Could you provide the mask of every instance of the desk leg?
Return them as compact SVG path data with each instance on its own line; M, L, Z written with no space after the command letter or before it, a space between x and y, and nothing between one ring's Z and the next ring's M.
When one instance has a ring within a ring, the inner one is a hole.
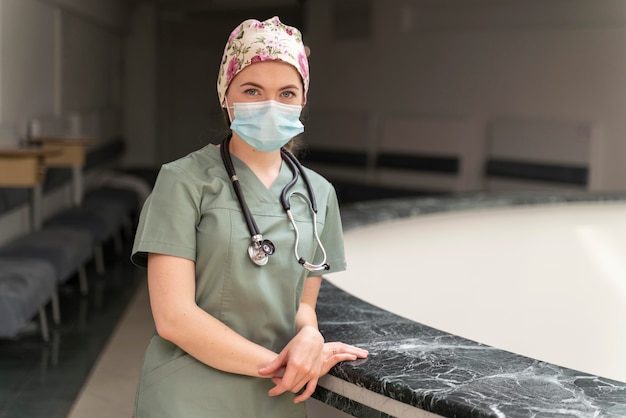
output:
M72 182L73 202L76 206L80 206L82 204L83 196L83 172L81 166L73 166L72 169Z
M31 215L32 229L37 230L41 229L42 225L42 210L43 206L42 189L43 188L40 183L32 188L32 196Z

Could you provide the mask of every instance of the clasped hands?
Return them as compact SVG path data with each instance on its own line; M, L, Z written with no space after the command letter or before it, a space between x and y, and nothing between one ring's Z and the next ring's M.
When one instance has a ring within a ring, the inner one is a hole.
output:
M325 343L323 337L315 327L304 327L287 345L271 363L259 370L259 375L270 377L275 385L268 393L271 396L277 396L288 391L295 393L299 393L294 400L295 404L304 401L312 395L317 385L319 378L328 373L333 366L342 361L349 361L367 357L368 351L340 342Z

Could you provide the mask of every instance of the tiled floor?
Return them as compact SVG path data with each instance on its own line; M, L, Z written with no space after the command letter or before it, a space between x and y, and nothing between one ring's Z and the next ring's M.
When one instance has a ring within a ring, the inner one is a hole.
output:
M98 359L126 309L134 295L142 295L136 290L145 285L145 272L131 265L127 258L128 248L123 255L109 258L105 275L99 278L91 265L87 267L90 281L90 294L86 297L80 297L77 283L73 278L60 291L62 326L52 328L50 342L43 342L36 328L14 340L0 340L0 418L63 418L67 417ZM153 332L149 315L137 329L146 329L148 335ZM126 368L131 372L141 364L135 361ZM111 413L110 417L131 416ZM129 387L136 384L126 381ZM94 415L74 415L86 417ZM145 346L139 349L142 353Z
M105 418L132 417L135 391L146 346L153 334L154 328L149 305L147 286L141 283L109 341L94 367L90 376L73 406L68 418Z

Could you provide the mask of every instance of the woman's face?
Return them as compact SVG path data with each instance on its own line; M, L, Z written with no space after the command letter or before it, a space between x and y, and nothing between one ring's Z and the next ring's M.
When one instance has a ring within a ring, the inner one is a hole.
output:
M226 95L229 107L234 103L273 100L281 103L304 106L305 100L303 89L303 85L299 72L291 65L283 62L275 61L264 61L249 65L237 74L230 83Z

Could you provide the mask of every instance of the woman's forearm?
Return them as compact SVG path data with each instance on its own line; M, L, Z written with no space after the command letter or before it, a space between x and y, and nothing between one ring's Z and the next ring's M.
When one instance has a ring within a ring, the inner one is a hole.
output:
M311 326L318 330L318 324L316 312L315 310L322 279L319 275L312 277L308 277L305 282L303 292L298 310L296 316L296 329L298 331L307 326Z
M259 377L258 370L272 361L278 354L248 340L208 313L198 307L195 301L195 266L191 260L156 254L150 254L148 268L148 280L151 304L157 332L163 338L170 341L198 360L212 367L227 372Z

